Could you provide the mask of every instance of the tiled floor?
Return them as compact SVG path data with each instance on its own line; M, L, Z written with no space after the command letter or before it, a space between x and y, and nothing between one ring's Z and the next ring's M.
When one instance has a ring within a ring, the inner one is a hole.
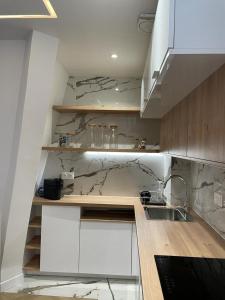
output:
M13 288L7 292L19 292L36 295L41 295L62 296L66 297L102 300L136 300L138 287L136 282L132 280L99 279L87 278L73 278L69 277L60 278L62 277L40 276L30 276L25 278L23 286Z

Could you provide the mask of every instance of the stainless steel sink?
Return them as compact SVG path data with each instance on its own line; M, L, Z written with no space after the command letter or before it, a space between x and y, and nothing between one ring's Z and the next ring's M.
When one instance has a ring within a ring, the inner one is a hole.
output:
M192 218L189 213L188 213L182 208L168 208L150 207L145 207L145 210L146 218L150 220L161 220L180 221L187 222L192 220Z

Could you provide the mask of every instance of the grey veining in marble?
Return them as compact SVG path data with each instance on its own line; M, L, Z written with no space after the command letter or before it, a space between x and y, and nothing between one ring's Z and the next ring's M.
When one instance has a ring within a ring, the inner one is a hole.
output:
M193 208L206 222L210 225L225 239L225 208L218 207L214 202L214 192L218 192L223 195L223 199L225 202L225 170L220 168L195 162L192 162L180 159L175 159L175 162L172 168L172 171L184 176L187 180L189 184L190 201ZM173 191L176 191L176 186L173 186Z
M36 295L57 296L84 299L109 300L135 300L138 292L138 286L135 280L124 280L104 278L100 279L83 278L65 278L46 276L30 276L25 278L23 286L16 286L8 291L9 292L24 293L22 294Z
M90 133L88 129L88 124L105 124L109 129L109 125L113 124L118 126L118 130L117 134L118 138L118 145L126 145L130 148L135 147L136 139L147 138L147 144L158 145L159 141L160 121L158 120L145 119L141 119L136 115L130 115L122 114L118 115L114 114L88 113L76 113L74 114L60 114L59 118L56 125L53 136L53 142L57 142L60 134L64 134L70 132L74 133L74 136L72 137L72 141L80 146L85 147L90 147L91 141ZM107 134L110 135L110 131L108 128Z
M44 174L44 178L49 178L56 177L63 171L67 171L73 166L75 173L75 179L64 182L64 194L70 194L87 195L91 194L96 195L114 195L135 196L139 195L139 191L148 189L155 190L158 188L158 181L163 179L163 171L164 169L163 156L159 154L149 154L145 155L141 154L136 154L100 153L91 153L69 154L70 153L49 154L48 160Z
M140 97L141 83L140 79L132 78L116 78L100 76L88 77L82 77L70 76L68 80L65 98L66 102L81 104L87 104L110 105L137 105L140 101Z

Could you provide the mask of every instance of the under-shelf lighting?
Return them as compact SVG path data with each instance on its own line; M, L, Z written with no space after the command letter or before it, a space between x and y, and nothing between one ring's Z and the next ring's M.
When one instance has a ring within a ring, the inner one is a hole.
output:
M49 14L47 15L43 14L43 15L38 14L22 15L0 15L0 19L54 19L58 17L50 1L51 0L42 0Z
M142 153L136 152L120 152L100 151L85 151L84 154L86 156L97 157L105 155L116 156L134 156L138 157L142 156L146 156L146 155L150 157L151 156L158 156L156 157L162 156L163 158L163 154L161 153L154 153L140 152Z

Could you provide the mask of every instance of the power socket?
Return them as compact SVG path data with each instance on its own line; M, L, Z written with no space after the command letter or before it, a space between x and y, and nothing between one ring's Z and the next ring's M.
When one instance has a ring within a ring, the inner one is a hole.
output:
M62 172L61 175L61 179L66 180L73 180L74 178L74 172Z
M214 202L216 206L217 204L217 206L222 208L224 207L223 194L220 192L214 192Z

